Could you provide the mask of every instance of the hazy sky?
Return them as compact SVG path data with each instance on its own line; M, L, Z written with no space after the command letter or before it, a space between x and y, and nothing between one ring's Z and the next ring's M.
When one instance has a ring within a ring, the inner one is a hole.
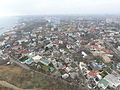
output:
M0 16L5 16L16 15L20 15L37 14L43 15L50 14L83 14L81 15L86 14L120 14L120 0L0 0Z

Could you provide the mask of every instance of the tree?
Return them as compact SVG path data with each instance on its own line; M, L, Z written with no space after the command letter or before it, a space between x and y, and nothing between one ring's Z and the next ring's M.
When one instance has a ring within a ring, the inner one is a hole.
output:
M45 51L48 51L50 49L47 47L46 46Z

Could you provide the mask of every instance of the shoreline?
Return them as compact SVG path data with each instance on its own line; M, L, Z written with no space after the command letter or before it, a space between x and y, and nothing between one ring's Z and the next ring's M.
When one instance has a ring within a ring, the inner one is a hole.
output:
M1 18L0 16L0 35L4 34L5 33L11 32L13 28L14 27L18 25L19 24L18 20L19 22L19 17L13 16L15 17L12 16L10 17L5 17Z

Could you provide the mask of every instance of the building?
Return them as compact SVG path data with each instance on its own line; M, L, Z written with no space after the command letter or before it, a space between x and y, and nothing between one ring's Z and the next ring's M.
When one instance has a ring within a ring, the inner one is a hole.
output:
M102 56L103 60L107 63L111 62L112 60L107 56Z
M96 76L96 74L90 71L87 73L87 77L90 78L92 78Z
M30 64L35 61L31 58L28 59L24 61L26 62L23 63Z
M114 88L116 89L120 84L120 75L118 75L113 73L111 74L106 75L103 79L99 81L98 86L99 87L104 88L102 89L106 89L109 85L109 87Z
M95 56L101 56L105 54L105 52L103 51L91 51L91 53Z
M62 78L65 79L69 77L69 74L65 73L66 74L62 75Z
M86 68L87 65L83 62L81 62L80 61L79 66L81 70L84 68Z
M49 61L44 59L40 59L40 62L45 65L47 66L51 63Z
M104 90L108 87L109 83L108 85L109 82L107 80L103 79L99 81L98 86L99 88L103 88Z
M102 70L102 67L100 66L98 66L98 64L94 62L89 62L89 64L88 69L93 71L94 72L99 72L97 71Z
M83 58L87 56L88 56L83 50L81 53L83 56Z
M112 74L108 74L108 75L104 77L105 80L109 82L109 86L113 88L117 88L120 84L120 75L118 76L116 76Z
M52 72L56 69L54 67L50 67L50 72Z
M35 63L39 62L42 57L38 55L31 58L35 59L34 60L34 62L37 62Z
M120 47L119 45L117 49L120 51Z

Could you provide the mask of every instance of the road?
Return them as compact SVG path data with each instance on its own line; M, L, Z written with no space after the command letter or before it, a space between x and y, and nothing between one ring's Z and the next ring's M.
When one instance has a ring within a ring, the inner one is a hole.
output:
M109 42L105 41L105 43L109 48L110 49L118 56L118 60L120 57L120 51L119 51L112 46Z
M16 60L18 59L15 60L9 56L10 60L10 62L12 62L13 64L13 62L20 66L21 67L25 69L30 70L30 69L27 65L23 64L21 64L21 63Z
M87 81L80 68L79 66L79 77L82 78L84 85L85 86L81 89L85 90L88 90Z

